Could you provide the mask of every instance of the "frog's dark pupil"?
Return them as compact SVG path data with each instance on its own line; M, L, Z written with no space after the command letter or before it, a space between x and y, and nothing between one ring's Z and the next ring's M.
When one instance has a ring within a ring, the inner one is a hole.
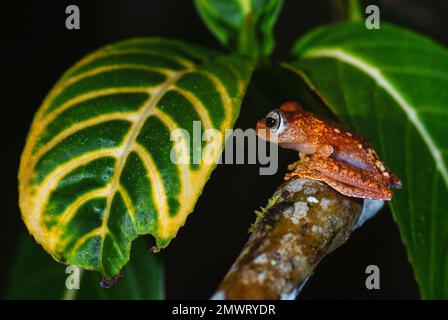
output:
M267 117L265 120L265 123L268 128L272 128L276 125L276 121L275 119L271 117Z

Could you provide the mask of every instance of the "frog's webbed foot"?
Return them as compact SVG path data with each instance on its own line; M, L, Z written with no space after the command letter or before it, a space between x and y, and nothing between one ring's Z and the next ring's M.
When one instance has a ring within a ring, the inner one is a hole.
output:
M294 171L296 168L296 167L300 165L300 160L297 161L288 165L287 169L290 171Z
M296 170L297 167L301 165L301 163L306 162L304 161L309 161L310 159L311 158L307 157L307 154L302 152L299 152L299 160L294 162L294 163L289 164L287 168L289 171L293 171Z
M302 172L305 172L306 168L307 168L306 163L306 162L310 160L309 158L304 158L302 161L302 159L290 164L289 164L287 168L290 172L286 173L284 177L284 180L289 180L295 177L301 177Z
M287 169L290 171L294 171L301 165L302 161L303 160L299 160L295 162L288 165Z

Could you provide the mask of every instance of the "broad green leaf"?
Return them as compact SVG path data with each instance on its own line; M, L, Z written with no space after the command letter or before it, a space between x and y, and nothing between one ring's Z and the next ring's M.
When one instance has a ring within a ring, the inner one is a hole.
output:
M274 48L275 44L273 29L279 13L283 4L283 0L195 0L196 7L202 19L209 29L222 44L233 49L242 54L257 58L269 56Z
M163 276L163 266L159 259L152 253L148 251L150 241L144 237L140 238L133 243L131 261L124 267L122 277L110 288L100 287L101 277L97 272L80 271L79 289L68 289L66 285L67 278L73 273L66 273L66 266L54 262L52 258L42 250L30 236L24 234L11 267L7 291L5 297L7 299L128 299L136 300L164 299Z
M363 24L345 23L318 29L299 40L294 47L293 54L296 60L284 66L302 77L342 121L356 129L371 140L377 151L403 182L403 189L396 191L394 199L390 203L418 281L423 298L448 298L448 216L446 210L448 203L447 136L448 110L448 53L446 49L425 37L382 23L380 30L367 30Z
M239 113L240 105L251 71L250 64L240 56L224 56L212 51L178 41L156 38L139 38L110 45L87 56L65 73L46 98L35 117L22 156L19 173L20 206L25 224L38 243L58 261L101 272L107 277L115 276L128 260L131 242L140 235L149 234L155 236L159 249L167 246L192 210L216 162L212 161L200 162L201 150L216 150L224 144L223 138L203 142L194 130L193 121L198 121L202 129L217 129L222 133L233 125ZM183 150L190 155L190 163L178 164ZM184 133L171 142L171 133L176 129L186 129ZM215 151L213 161L221 155Z

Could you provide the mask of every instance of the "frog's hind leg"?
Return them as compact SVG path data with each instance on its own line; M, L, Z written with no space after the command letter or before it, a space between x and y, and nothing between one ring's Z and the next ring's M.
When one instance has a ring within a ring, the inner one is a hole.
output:
M362 189L376 190L387 194L391 193L387 186L388 180L383 178L383 176L375 174L365 170L354 167L344 162L338 161L331 158L317 158L305 164L309 169L313 169L322 172L323 174L343 183Z
M295 176L305 178L324 181L325 182L341 193L348 196L382 200L390 200L392 197L392 193L382 181L381 181L373 174L365 170L359 169L342 162L329 158L321 158L313 157L310 161L304 162L297 166L294 171L285 176L287 180Z
M367 190L358 188L344 183L336 180L328 176L317 170L308 169L306 170L297 170L284 176L286 181L295 177L301 178L305 178L313 180L323 181L331 187L343 195L351 197L372 199L379 200L391 200L392 194L388 196L381 192L378 192L374 190Z

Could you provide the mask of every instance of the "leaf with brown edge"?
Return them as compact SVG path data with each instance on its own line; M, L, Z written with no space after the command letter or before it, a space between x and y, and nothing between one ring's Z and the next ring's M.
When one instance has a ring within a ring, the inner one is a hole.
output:
M35 116L22 156L19 173L20 206L25 224L38 243L58 261L79 266L88 270L97 270L107 277L117 274L128 261L132 241L140 235L147 234L153 235L159 248L166 247L182 225L193 208L216 162L177 164L170 160L171 149L179 157L181 147L188 152L190 159L201 153L201 148L190 146L188 136L193 137L193 122L198 120L203 130L216 129L223 133L225 129L232 128L239 113L240 106L252 69L246 59L236 55L223 55L207 49L178 41L158 38L140 38L125 41L107 46L87 56L66 72L50 92ZM221 147L225 141L199 142L198 147ZM176 129L186 129L179 141L171 141L171 133Z

